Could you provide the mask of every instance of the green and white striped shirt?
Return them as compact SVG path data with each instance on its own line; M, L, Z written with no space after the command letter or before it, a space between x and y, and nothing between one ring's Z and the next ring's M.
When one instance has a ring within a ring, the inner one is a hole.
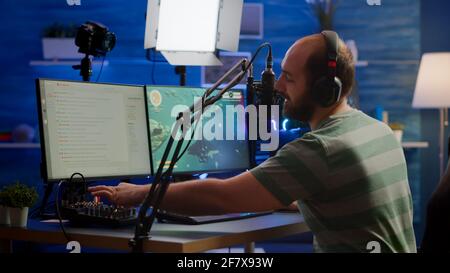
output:
M250 171L282 204L288 205L297 200L305 221L315 236L315 252L369 252L367 244L372 241L381 246L381 252L417 252L412 221L413 213L411 194L408 182L406 164L402 148L389 127L357 110L352 110L347 112L331 116L320 124L317 129L306 134L302 137L285 145L276 155Z

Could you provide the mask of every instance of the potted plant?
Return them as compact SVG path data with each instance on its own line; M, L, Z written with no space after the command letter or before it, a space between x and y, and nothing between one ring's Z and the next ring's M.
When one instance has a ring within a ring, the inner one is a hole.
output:
M43 54L44 59L51 59L55 60L60 59L78 59L83 57L82 53L78 53L78 48L75 44L75 37L77 32L77 28L74 24L66 25L55 23L44 29L42 38Z
M306 2L310 5L318 20L320 25L320 31L329 30L333 30L333 24L334 14L336 10L337 2L339 1L335 0L306 0Z
M403 135L404 125L400 123L395 122L397 123L390 123L389 125L397 139L401 144L402 141L402 137Z
M10 218L9 209L6 204L8 203L6 193L4 189L0 190L0 226L4 225L9 226L10 224Z
M33 206L36 201L37 201L38 195L35 189L23 184L17 182L12 185L6 186L2 192L2 199L4 203L4 206L8 207L10 219L10 225L14 227L26 227L27 223L29 207Z

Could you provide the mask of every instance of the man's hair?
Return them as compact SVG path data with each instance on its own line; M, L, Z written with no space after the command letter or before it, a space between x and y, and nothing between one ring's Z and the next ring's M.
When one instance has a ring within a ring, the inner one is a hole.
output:
M339 47L336 72L337 76L342 82L342 89L341 98L346 97L350 94L353 88L355 80L355 68L352 53L341 39L339 39ZM310 85L312 89L313 84L322 77L327 76L328 71L327 64L327 52L322 50L317 50L309 56L307 63L307 67L310 72ZM326 51L326 45L325 48Z

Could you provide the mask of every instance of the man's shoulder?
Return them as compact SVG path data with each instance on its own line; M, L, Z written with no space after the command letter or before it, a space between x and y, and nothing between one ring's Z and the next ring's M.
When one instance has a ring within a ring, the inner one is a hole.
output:
M348 113L347 113L330 116L327 120L325 120L319 128L304 135L313 136L320 139L321 137L332 136L337 136L354 132L362 129L368 127L370 127L378 130L391 131L388 125L376 119L371 117L363 112L358 110L354 110Z
M304 134L301 138L296 139L288 143L281 148L278 153L280 154L302 156L302 157L307 156L305 157L311 156L314 154L320 154L324 156L326 153L323 140L316 134L309 132Z
M306 140L314 140L320 143L324 148L327 154L333 153L336 150L340 150L345 147L348 148L352 147L378 137L394 137L392 131L387 124L384 123L369 116L363 112L358 110L355 110L348 114L332 116L318 129L305 134Z

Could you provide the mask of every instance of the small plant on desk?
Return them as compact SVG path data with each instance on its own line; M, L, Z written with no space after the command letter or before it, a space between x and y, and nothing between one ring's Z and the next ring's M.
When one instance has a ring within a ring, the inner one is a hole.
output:
M27 227L28 212L30 207L34 205L38 198L37 191L33 188L19 182L15 182L17 183L4 187L0 194L0 198L2 207L0 218L5 222L0 224L8 225L8 224L14 227Z

